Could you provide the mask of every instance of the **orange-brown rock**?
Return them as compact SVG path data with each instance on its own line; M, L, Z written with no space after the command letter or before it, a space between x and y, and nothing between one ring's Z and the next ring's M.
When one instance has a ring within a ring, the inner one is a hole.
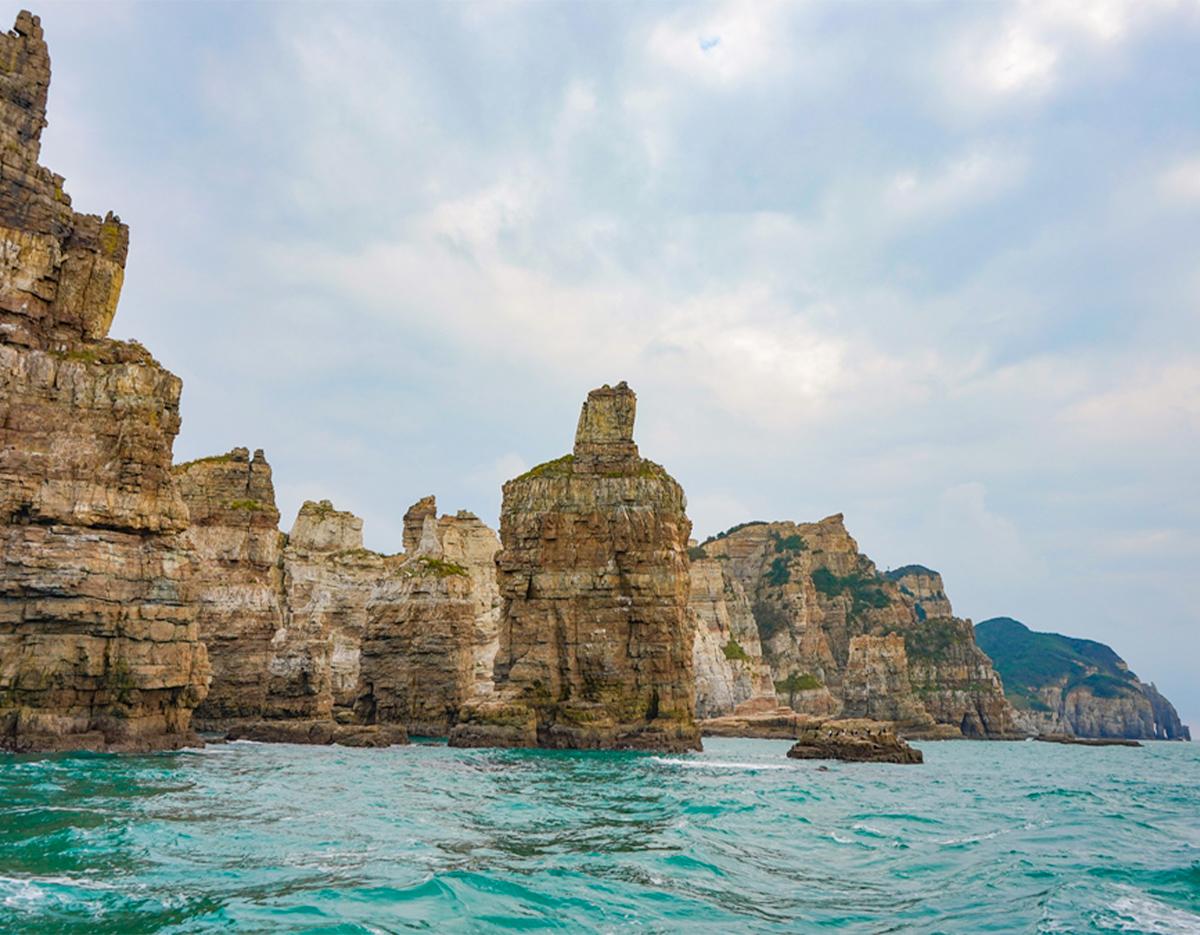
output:
M0 350L0 746L18 749L157 749L192 743L191 710L205 696L209 668L185 574L188 561L179 535L189 518L171 473L171 448L179 426L180 382L139 345L106 338L121 290L129 230L116 218L74 213L60 177L37 164L51 69L38 17L21 12L12 31L0 37Z
M496 694L467 703L450 738L451 745L533 745L575 748L696 749L700 739L694 719L693 621L687 611L689 589L687 545L690 530L682 488L659 466L640 457L632 435L636 403L633 393L624 383L591 391L581 411L573 454L537 467L504 485L498 569L503 606L495 668Z

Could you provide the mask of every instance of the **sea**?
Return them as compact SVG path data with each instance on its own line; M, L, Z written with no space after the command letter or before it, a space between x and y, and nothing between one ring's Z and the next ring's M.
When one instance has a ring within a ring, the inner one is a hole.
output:
M707 739L703 753L678 755L608 752L458 750L435 741L379 750L237 742L147 756L96 755L0 755L0 933L282 932L287 933L494 932L1054 932L1200 933L1200 744L1150 742L1141 748L1064 746L1033 742L921 742L925 764L908 766L788 760L783 741Z

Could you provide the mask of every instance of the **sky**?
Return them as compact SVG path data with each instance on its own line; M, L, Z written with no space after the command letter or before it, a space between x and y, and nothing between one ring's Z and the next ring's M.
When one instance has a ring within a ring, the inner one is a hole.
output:
M132 228L126 283L112 335L138 339L185 382L176 461L243 447L266 449L287 530L302 500L327 498L363 517L368 547L399 552L406 506L432 492L444 512L467 508L495 525L503 480L567 451L586 390L624 379L639 393L638 445L682 482L698 539L748 519L812 521L840 511L861 548L883 569L917 561L942 571L957 613L978 620L1006 614L1037 628L1105 641L1200 727L1200 262L1200 2L780 3L107 4L40 3L54 70L42 162L65 177L77 211L118 213Z

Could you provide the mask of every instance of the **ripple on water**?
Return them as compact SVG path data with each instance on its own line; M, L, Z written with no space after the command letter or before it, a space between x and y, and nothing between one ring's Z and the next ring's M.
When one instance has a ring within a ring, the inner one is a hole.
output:
M924 766L899 768L787 761L787 742L711 739L702 754L675 756L595 752L454 750L441 746L362 750L239 743L147 757L0 757L0 931L106 932L309 931L503 931L518 929L783 932L819 928L850 931L1091 931L1200 932L1200 757L1191 745L1151 745L1146 757L1067 753L1047 745L926 743Z

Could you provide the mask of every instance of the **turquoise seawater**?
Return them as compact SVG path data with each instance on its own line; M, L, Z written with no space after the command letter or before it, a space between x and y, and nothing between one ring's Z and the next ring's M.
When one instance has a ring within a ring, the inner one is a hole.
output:
M0 757L0 932L23 932L493 932L520 930L683 932L1200 932L1200 745L1157 743L1140 749L1067 747L1034 743L925 743L922 767L789 761L785 742L710 739L696 755L459 750L433 745L374 750L238 743L143 757L84 755Z

